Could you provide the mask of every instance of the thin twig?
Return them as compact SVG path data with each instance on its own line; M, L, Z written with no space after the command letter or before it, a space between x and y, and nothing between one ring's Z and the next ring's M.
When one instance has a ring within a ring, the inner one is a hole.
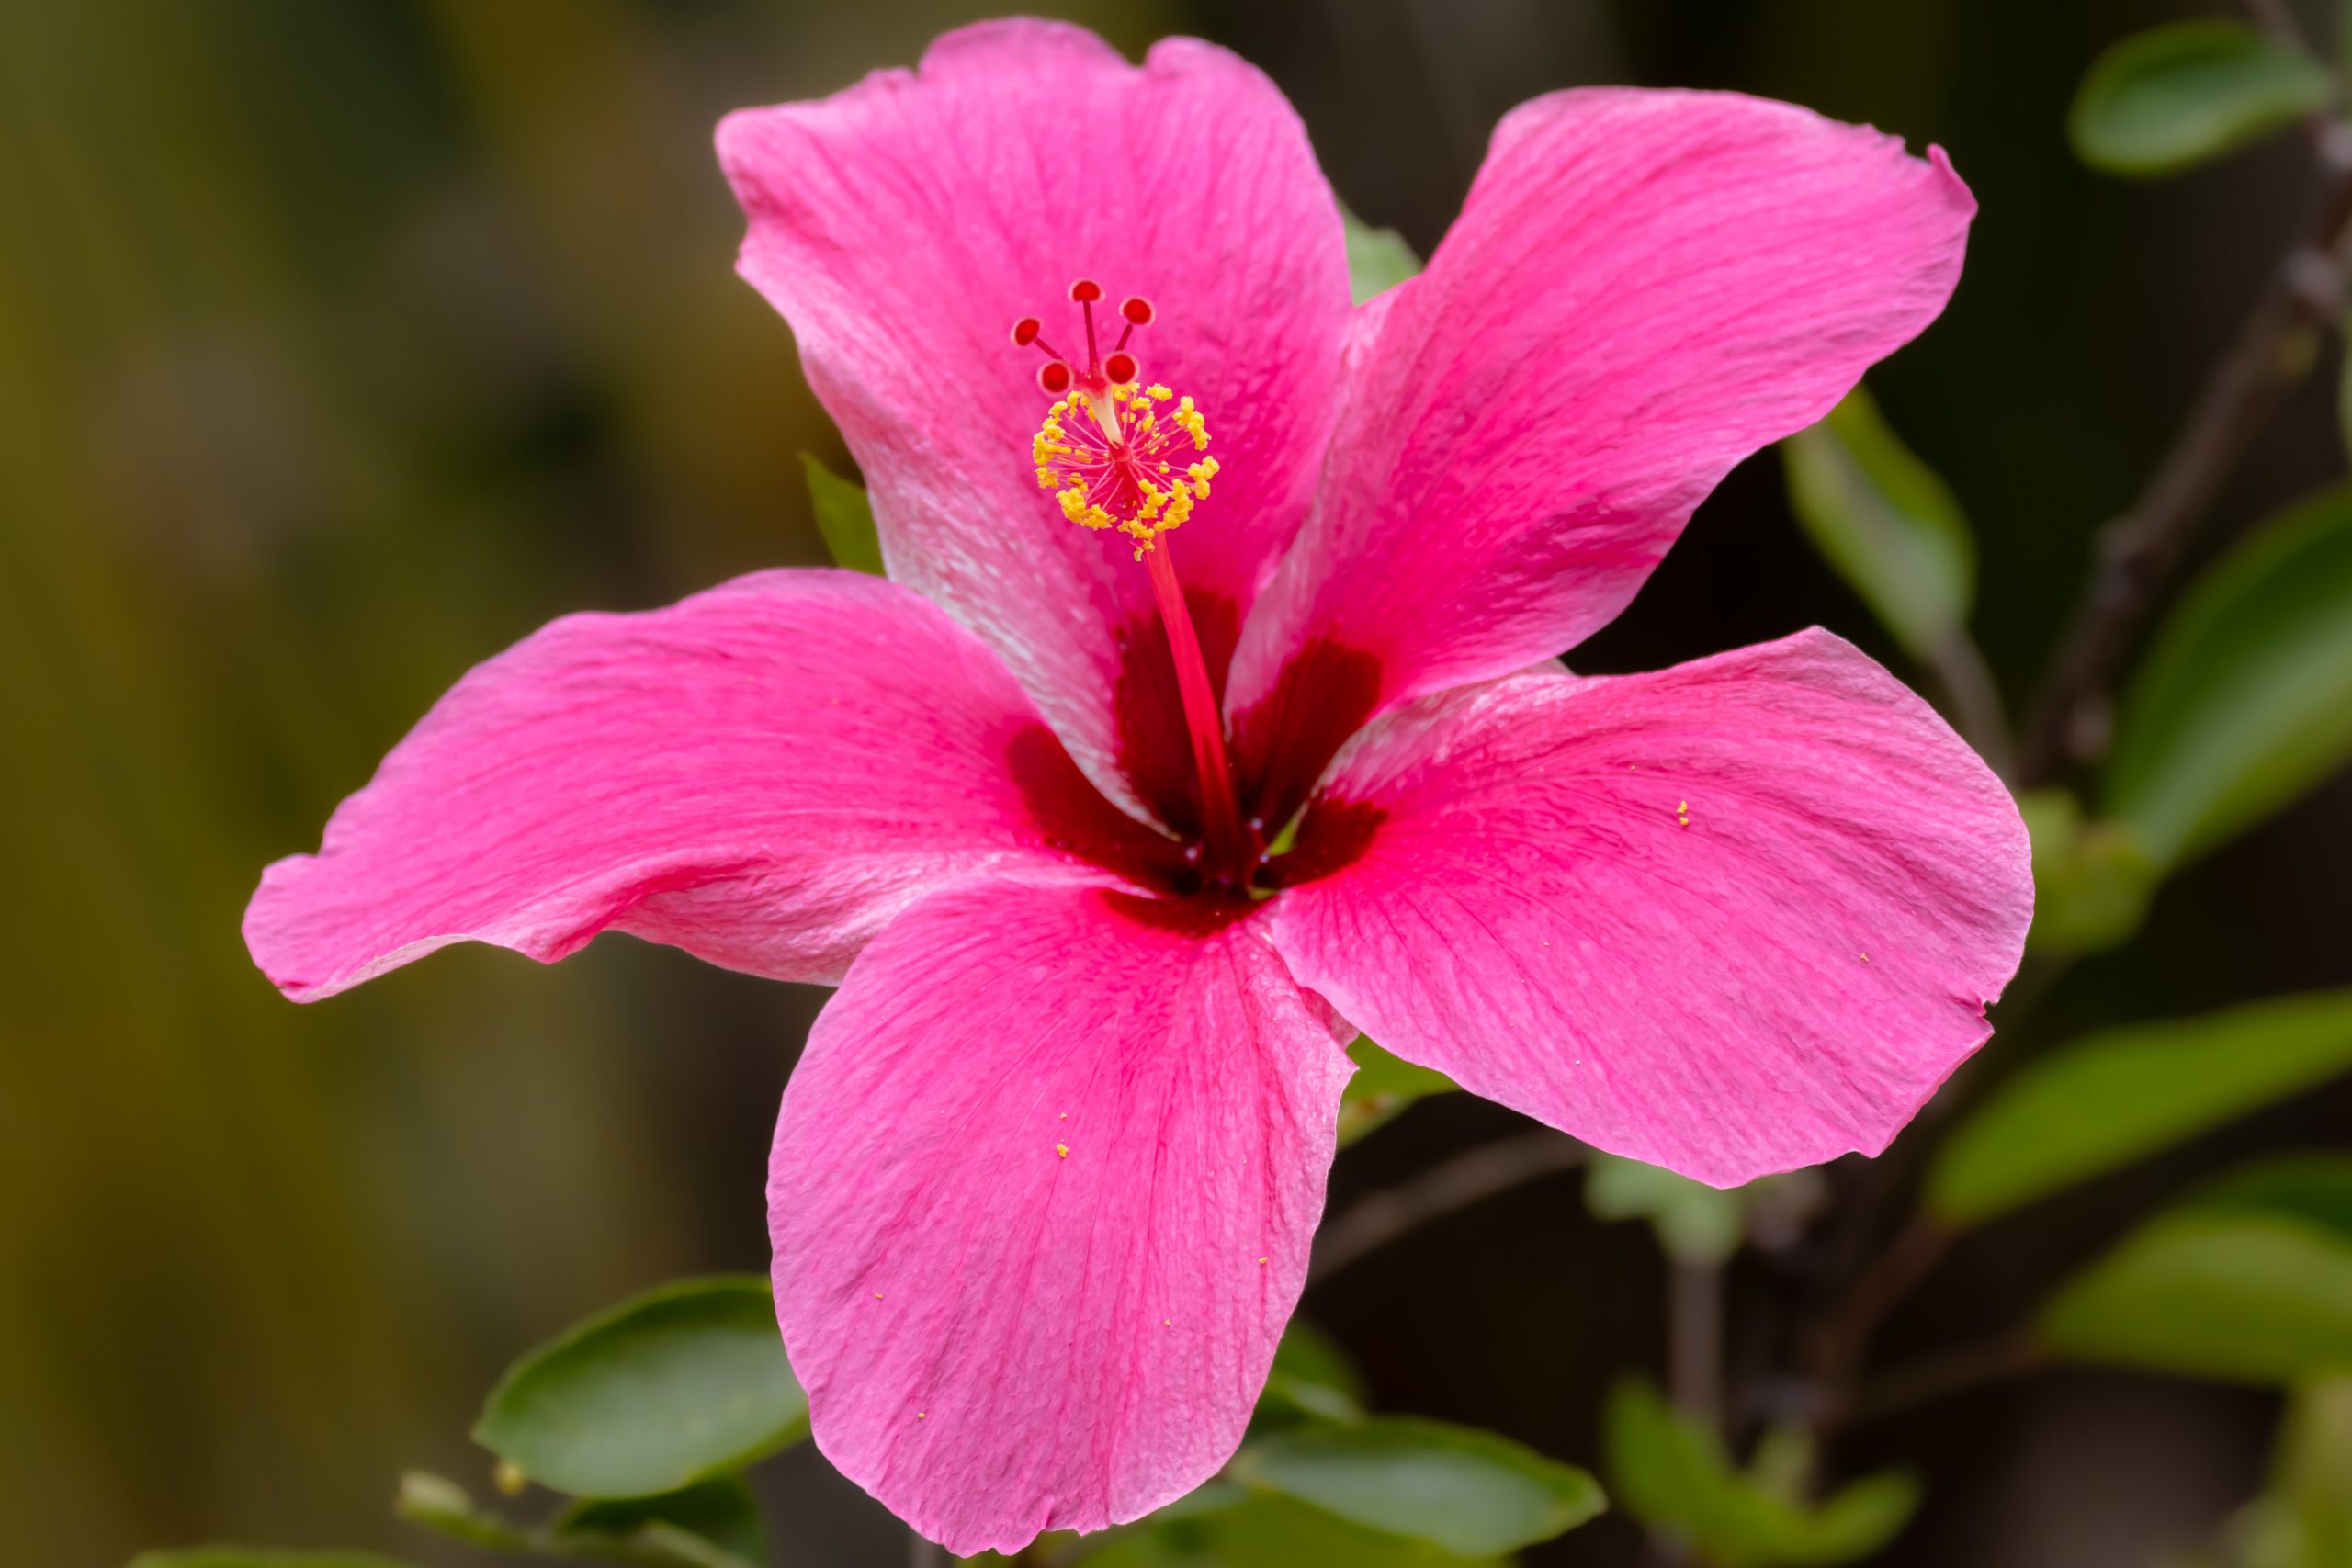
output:
M1423 1224L1537 1178L1574 1168L1586 1161L1589 1151L1574 1140L1549 1131L1516 1136L1482 1146L1444 1162L1410 1179L1362 1199L1324 1227L1317 1235L1309 1273L1310 1283L1328 1278Z
M1668 1283L1668 1382L1674 1405L1711 1430L1721 1432L1724 1419L1724 1269L1719 1263L1676 1260L1671 1264Z
M2001 779L2013 780L2015 772L2014 744L1998 689L1974 640L1962 629L1956 628L1926 649L1928 664L1951 704L1953 726Z
M2047 1354L2028 1337L2015 1336L1984 1344L1966 1345L1938 1351L1894 1369L1870 1382L1849 1401L1826 1412L1825 1425L1849 1426L1879 1419L2034 1369L2047 1361Z
M2257 27L2278 41L2301 50L2308 50L2308 42L2301 26L2293 15L2286 0L2243 0L2244 8Z
M1915 1217L1874 1259L1838 1301L1817 1332L1813 1348L1815 1375L1830 1407L1838 1405L1861 1362L1871 1337L1888 1312L1940 1261L1952 1240L1950 1231L1925 1217Z
M2104 695L2165 582L2182 558L2219 488L2298 377L2284 351L2292 334L2312 325L2341 303L2342 272L2336 254L2352 226L2352 128L2335 126L2318 141L2324 178L2306 235L2281 261L2202 389L2177 438L2155 470L2134 510L2102 532L2092 585L2079 608L2022 753L2020 779L2029 787L2047 784L2104 748Z

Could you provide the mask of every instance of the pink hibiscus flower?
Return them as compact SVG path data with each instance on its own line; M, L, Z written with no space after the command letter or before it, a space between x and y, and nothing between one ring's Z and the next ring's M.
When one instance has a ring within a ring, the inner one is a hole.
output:
M1080 29L1012 21L968 29L832 98L732 115L718 146L751 223L740 269L792 322L808 376L869 478L891 580L826 570L768 571L646 615L569 616L468 674L333 817L322 852L269 867L244 926L256 962L292 998L322 998L456 940L491 942L551 962L613 928L777 979L838 983L784 1097L769 1186L778 1318L827 1456L923 1532L961 1553L1134 1518L1197 1485L1234 1451L1304 1280L1354 1031L1595 1145L1724 1184L1883 1145L1988 1031L1983 1010L2014 970L2030 910L2027 840L2005 789L1926 705L1846 642L1816 630L1647 676L1578 679L1550 660L1617 614L1714 483L1758 447L1808 424L1939 311L1958 275L1973 201L1943 159L1790 107L1728 95L1589 89L1539 98L1505 119L1458 221L1421 276L1351 310L1340 217L1295 113L1260 73L1199 41L1164 41L1138 69Z

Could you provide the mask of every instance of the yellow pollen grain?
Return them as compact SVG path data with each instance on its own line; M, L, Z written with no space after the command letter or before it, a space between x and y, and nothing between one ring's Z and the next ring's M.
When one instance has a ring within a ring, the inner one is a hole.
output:
M919 1412L916 1413L916 1419L922 1420L927 1418L927 1412Z
M1056 1148L1058 1156L1065 1159L1069 1156L1069 1145L1057 1143Z

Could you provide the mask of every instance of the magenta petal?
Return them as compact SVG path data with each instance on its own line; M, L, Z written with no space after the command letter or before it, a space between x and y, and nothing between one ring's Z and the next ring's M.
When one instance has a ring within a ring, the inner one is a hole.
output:
M1148 581L1122 544L1071 525L1035 481L1030 444L1049 402L1033 381L1043 357L1007 340L1016 320L1035 315L1055 345L1082 360L1086 344L1068 288L1083 276L1109 290L1102 321L1131 293L1150 299L1158 317L1136 337L1145 377L1194 397L1206 416L1222 474L1174 552L1185 585L1233 628L1306 511L1333 416L1339 352L1350 309L1340 219L1295 113L1261 73L1222 50L1188 39L1162 41L1137 69L1088 31L1018 19L968 28L938 39L917 72L885 71L829 99L737 112L718 128L718 156L751 220L739 268L791 322L812 385L839 423L870 483L890 573L938 601L997 648L1093 777L1118 790L1120 738L1113 708L1126 639L1159 655Z
M1898 140L1785 105L1735 95L1601 89L1558 93L1524 105L1503 120L1462 214L1421 276L1362 311L1350 347L1343 408L1319 504L1257 607L1235 659L1228 708L1242 716L1272 694L1291 714L1396 698L1506 673L1574 646L1623 609L1702 499L1742 457L1823 416L1870 366L1932 321L1955 285L1973 201L1941 156L1907 158ZM1279 678L1295 657L1309 682L1335 645L1374 661L1378 685L1283 694Z
M1014 864L1057 873L1071 863L1042 844L1017 767L1051 784L1053 761L1076 778L1025 696L984 645L910 590L845 571L777 571L745 577L659 612L567 616L468 673L334 815L319 855L293 855L268 867L244 919L247 945L269 978L299 1001L328 996L455 941L481 940L552 962L609 926L680 946L726 966L792 980L836 978L864 940L906 903L947 879Z
M975 886L923 901L895 922L863 953L818 1021L784 1098L768 1187L778 1314L793 1365L810 1393L815 1441L835 1465L922 1531L959 1554L1019 1549L1046 1529L1095 1529L1136 1517L1204 1482L1236 1449L1304 1280L1349 1062L1313 1006L1250 923L1189 934L1129 896L1088 888Z
M2016 970L2033 896L2026 830L2002 784L1925 704L1850 645L1818 630L1650 674L1619 678L1521 676L1429 697L1378 720L1340 757L1317 815L1351 822L1359 854L1331 876L1288 891L1273 904L1273 939L1297 976L1388 1048L1600 1147L1723 1186L1886 1144L1948 1074L1990 1034L1983 1011Z

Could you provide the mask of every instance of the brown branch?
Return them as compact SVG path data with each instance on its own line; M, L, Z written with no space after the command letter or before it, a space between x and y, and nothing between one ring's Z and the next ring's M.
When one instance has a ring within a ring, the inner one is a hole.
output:
M1930 1220L1915 1217L1876 1257L1843 1295L1821 1325L1812 1346L1813 1372L1827 1405L1833 1409L1842 1404L1866 1353L1871 1337L1889 1311L1940 1261L1951 1244L1951 1233Z
M2305 236L2280 262L2199 393L2183 427L2132 512L2102 530L2092 583L2076 615L2022 752L2020 781L2029 787L2046 784L2104 749L2105 694L2165 584L2183 558L2219 489L2299 376L2284 353L2290 338L2341 307L2342 270L2336 254L2352 228L2352 128L2334 126L2317 139L2324 179Z
M1720 1263L1672 1261L1668 1282L1668 1384L1674 1405L1711 1430L1721 1432L1724 1422L1724 1271Z
M2277 40L2297 49L2308 51L2309 45L2301 26L2285 0L2244 0L2244 8L2257 27Z
M1951 705L1952 725L2002 780L2015 779L2014 745L1999 691L1977 645L1963 628L1954 628L1926 649L1927 661Z
M1589 1156L1586 1146L1562 1134L1547 1131L1520 1135L1479 1147L1444 1162L1408 1180L1362 1199L1321 1229L1317 1238L1309 1272L1309 1282L1323 1280L1425 1223L1479 1201L1531 1179L1580 1167Z
M1939 1351L1897 1368L1866 1384L1853 1398L1826 1412L1825 1425L1849 1426L1876 1420L2037 1368L2047 1361L2047 1353L2027 1336L2018 1335L1984 1344L1962 1346Z

